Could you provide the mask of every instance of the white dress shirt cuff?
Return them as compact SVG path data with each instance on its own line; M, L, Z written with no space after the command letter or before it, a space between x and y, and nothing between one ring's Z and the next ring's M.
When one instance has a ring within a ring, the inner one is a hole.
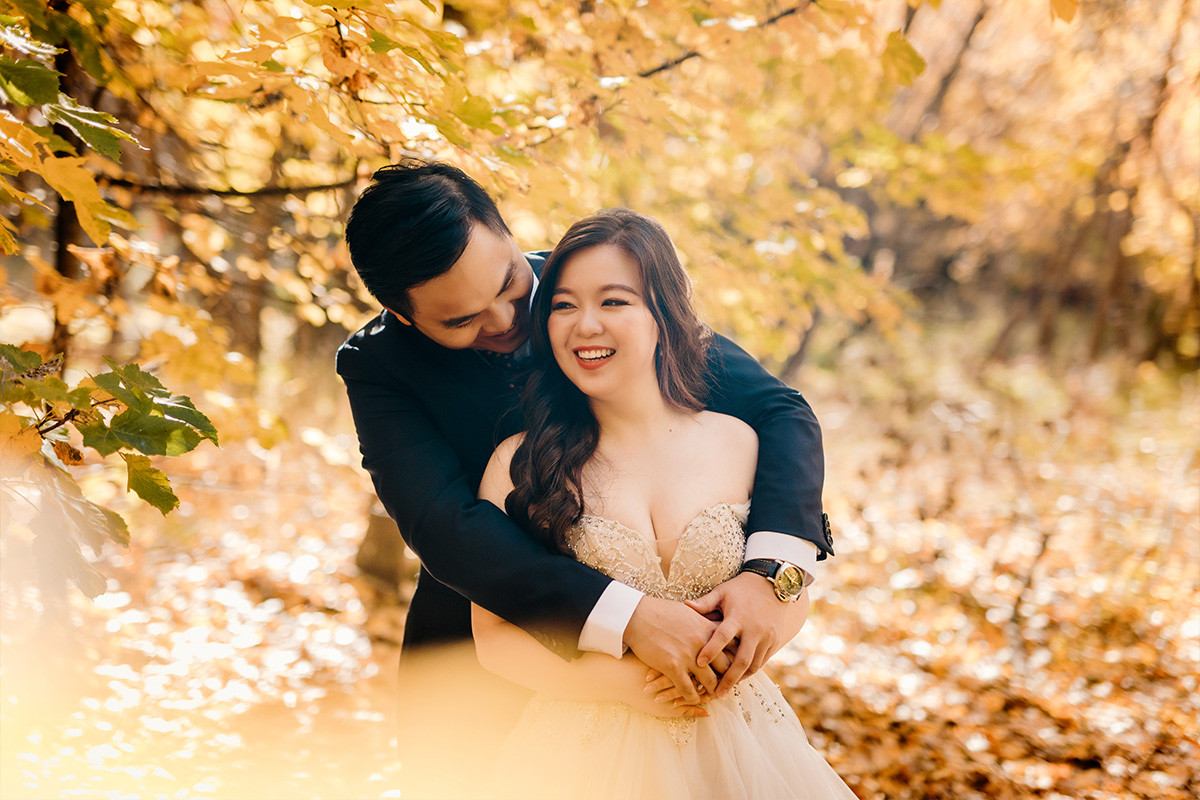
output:
M623 640L625 630L638 604L643 597L643 593L614 579L606 588L593 608L582 629L579 641L579 650L604 653L620 659L626 649Z
M759 559L774 559L786 561L795 565L806 573L805 586L809 585L815 577L818 549L813 543L795 536L769 531L759 531L750 535L747 540L744 560Z

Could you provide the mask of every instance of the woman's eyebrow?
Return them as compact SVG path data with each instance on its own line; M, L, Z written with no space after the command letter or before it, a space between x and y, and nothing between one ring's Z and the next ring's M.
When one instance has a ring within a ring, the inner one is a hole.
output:
M626 292L640 297L640 293L635 289L625 284L612 283L601 286L599 291L603 292L617 290ZM576 294L573 290L567 287L557 287L553 294Z

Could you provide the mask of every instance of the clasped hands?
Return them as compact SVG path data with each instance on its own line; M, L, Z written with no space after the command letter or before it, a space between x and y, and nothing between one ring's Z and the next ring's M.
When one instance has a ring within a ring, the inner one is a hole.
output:
M742 573L717 587L711 592L686 604L647 596L640 601L626 630L625 643L648 668L644 690L672 711L672 716L708 716L702 705L715 697L724 697L741 680L757 672L781 646L787 606L776 597L769 582L758 575Z

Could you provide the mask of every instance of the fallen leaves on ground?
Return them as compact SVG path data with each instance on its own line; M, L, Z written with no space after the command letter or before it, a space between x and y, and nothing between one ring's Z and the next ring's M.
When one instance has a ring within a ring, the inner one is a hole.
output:
M828 466L826 497L839 552L815 586L811 621L770 666L817 746L861 798L1126 798L1183 799L1200 792L1198 729L1200 520L1194 433L1200 422L1197 380L1142 370L1128 386L1118 370L1098 364L1055 380L1040 365L1016 363L972 375L957 363L850 347L836 370L809 370L805 392L823 420ZM164 521L127 508L136 536L128 552L109 546L97 565L111 583L96 605L37 580L20 533L5 537L2 598L3 690L0 705L0 776L4 797L395 797L403 767L394 754L397 645L403 628L403 602L359 576L352 563L372 499L346 418L334 425L307 428L270 451L247 442L193 455L177 471L182 508ZM96 472L83 479L85 490L119 501L111 476Z

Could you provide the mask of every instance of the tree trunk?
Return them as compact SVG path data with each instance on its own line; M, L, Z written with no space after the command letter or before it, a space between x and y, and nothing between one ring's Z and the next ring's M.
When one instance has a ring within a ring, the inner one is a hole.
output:
M1050 355L1057 335L1057 325L1061 312L1063 294L1068 285L1072 266L1079 252L1094 228L1097 215L1093 213L1087 220L1079 224L1074 235L1060 240L1060 247L1045 268L1045 272L1049 276L1048 283L1040 297L1035 309L1038 326L1038 346L1040 354L1044 357Z
M1104 289L1098 297L1096 302L1089 348L1090 359L1096 360L1102 351L1107 337L1105 335L1111 326L1114 332L1113 343L1119 346L1126 344L1122 338L1127 327L1124 321L1124 304L1127 281L1127 260L1120 248L1121 243L1132 227L1133 217L1131 208L1127 206L1120 211L1110 211L1107 216L1104 249L1101 263L1106 266L1110 277Z
M269 283L266 278L249 276L240 269L231 271L232 283L230 297L232 304L227 320L231 333L231 347L258 362L262 353L261 327L263 310L268 300ZM258 198L249 228L247 253L252 259L262 264L270 264L272 254L268 241L281 216L285 195L272 195ZM276 185L280 180L285 155L281 145L273 154L269 185Z
M59 275L70 280L78 280L82 274L82 264L68 249L82 240L83 230L73 203L59 196L54 231L55 248L54 266ZM70 48L66 48L55 57L55 69L63 76L61 82L63 94L77 98L82 80L81 70ZM54 328L51 341L51 352L64 355L61 370L65 371L70 355L70 342L71 336L68 326L69 321L61 317L56 306ZM71 129L60 123L53 126L53 132L71 145L81 155L86 147Z
M1103 348L1106 330L1112 317L1115 344L1128 351L1128 319L1130 290L1127 259L1121 249L1121 243L1131 230L1134 222L1133 208L1141 185L1136 183L1125 191L1127 199L1121 211L1110 211L1102 263L1108 265L1110 278L1097 303L1090 344L1090 355L1094 360ZM1155 85L1155 103L1152 112L1142 120L1133 140L1122 143L1112 174L1120 176L1122 167L1137 150L1134 146L1139 140L1148 151L1152 148L1155 130L1165 104L1169 75L1175 64L1175 51L1178 47L1180 33L1177 29L1162 72ZM1186 1L1181 9L1181 14L1185 12L1188 5Z
M788 382L804 361L806 353L814 332L821 320L821 311L818 307L813 312L810 326L803 335L796 351L790 355L781 368L779 374L782 380Z
M1010 341L1021 324L1029 314L1035 303L1026 302L1010 315L1004 326L994 340L992 345L984 359L984 365L995 360L1004 358L1008 351Z

